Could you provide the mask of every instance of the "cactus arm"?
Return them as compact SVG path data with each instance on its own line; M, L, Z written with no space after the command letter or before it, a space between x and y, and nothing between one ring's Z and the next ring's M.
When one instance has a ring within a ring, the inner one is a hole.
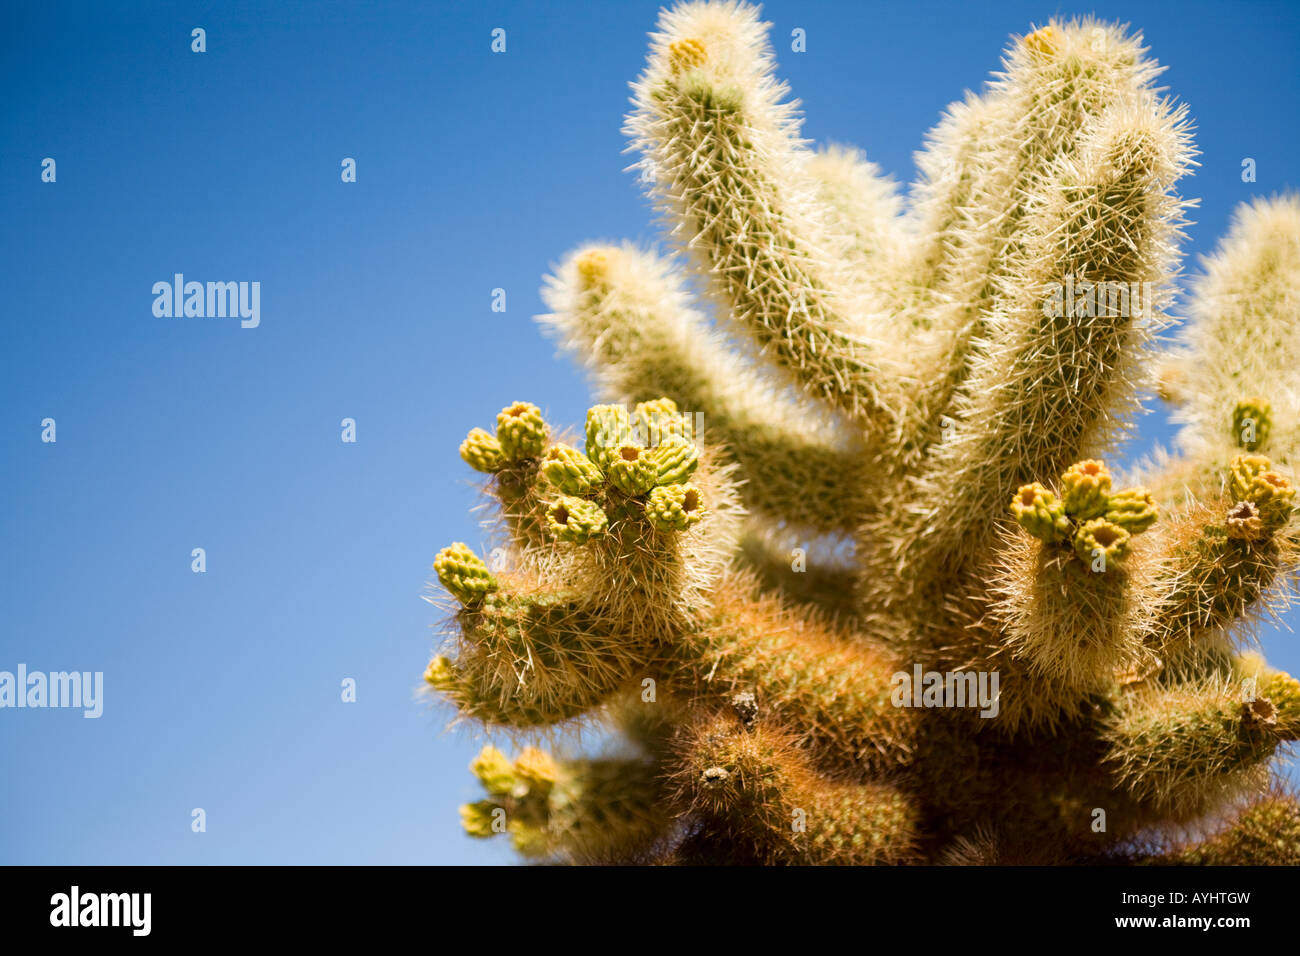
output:
M1206 839L1180 848L1151 862L1188 866L1300 866L1300 804L1295 795L1278 790L1251 800L1219 831Z
M1109 469L1100 461L1089 460L1071 465L1061 477L1056 491L1037 482L1021 487L1011 499L1010 510L1021 529L1006 536L991 583L994 613L1005 645L1034 674L1048 678L1056 689L1077 698L1106 692L1118 671L1147 670L1154 664L1142 642L1156 611L1152 592L1157 572L1156 551L1142 535L1157 523L1158 508L1146 488L1114 489Z
M452 546L439 554L439 577L462 604L453 618L460 645L454 660L439 654L425 672L425 683L455 704L460 715L486 724L520 728L543 726L575 717L596 707L623 686L652 655L652 647L608 626L573 592L552 591L518 573L512 577L492 575L475 556L479 578L491 577L491 587L466 588L447 568L447 553L465 546ZM461 553L460 564L469 564Z
M460 458L474 470L488 476L485 490L493 501L505 531L525 555L546 545L544 485L538 480L541 457L550 439L550 432L538 408L526 402L514 402L498 413L495 429L472 428L459 447Z
M672 777L678 791L678 799L707 820L717 821L752 840L762 861L797 865L867 865L905 862L913 857L919 816L907 794L887 785L871 783L838 783L817 775L789 735L760 721L748 729L734 716L723 714L684 730Z
M1170 674L1181 678L1220 669L1244 627L1266 614L1275 613L1289 604L1295 570L1300 566L1300 535L1291 517L1294 492L1289 481L1272 470L1271 460L1262 456L1239 456L1215 478L1216 489L1193 499L1171 517L1161 530L1162 567L1151 587L1157 611L1145 640Z
M989 127L998 119L1002 100L968 93L963 101L950 104L938 124L927 134L925 147L914 155L920 176L912 187L908 218L916 238L908 250L903 273L909 300L917 306L909 311L910 323L919 331L933 331L932 342L948 349L965 322L963 304L949 293L960 287L958 283L970 283L981 260L991 253L987 249L978 257L969 249L976 237L975 230L988 214L982 208L978 185L984 166L982 162Z
M663 787L653 764L645 759L618 758L558 760L535 748L526 748L513 762L489 745L470 766L489 794L486 799L462 807L462 820L469 835L486 839L502 832L510 834L515 850L533 860L575 863L599 863L644 852L667 829L671 818L666 814Z
M1075 698L1105 691L1117 670L1144 670L1152 665L1142 641L1154 613L1153 602L1147 599L1155 572L1153 549L1135 546L1121 563L1112 564L1103 572L1090 571L1091 559L1081 560L1074 553L1017 535L1004 549L995 605L1003 643L1035 674L1048 678L1060 692Z
M1075 158L1086 145L1085 128L1106 112L1150 87L1160 68L1144 57L1141 39L1087 19L1068 23L1056 22L1013 43L1004 58L1005 71L980 97L969 93L965 102L952 105L917 160L922 174L914 207L924 241L919 244L911 279L924 294L918 297L912 325L928 330L926 354L918 380L927 383L920 402L925 440L933 440L938 416L950 414L953 399L977 387L963 387L972 372L1002 285L1024 281L1021 253L1033 192L1059 185L1061 165Z
M864 303L852 297L852 284L835 258L826 215L805 168L809 154L799 140L793 104L781 101L786 90L772 78L772 55L755 9L741 6L687 5L663 13L646 70L634 86L635 107L626 127L653 181L652 191L679 238L711 281L721 308L793 382L879 431L893 422L889 383L894 375L882 347L863 324L850 318Z
M1162 367L1162 392L1180 405L1174 419L1184 425L1178 440L1189 460L1216 467L1242 450L1266 454L1284 464L1294 466L1300 447L1300 247L1300 197L1294 195L1253 202L1237 210L1230 231L1204 265L1204 272L1193 285L1189 321L1180 337L1180 346Z
M622 406L596 406L588 413L586 454L570 445L551 442L549 430L536 407L518 401L498 415L498 434L506 436L504 460L485 453L484 431L476 428L461 447L461 456L473 466L488 460L496 469L491 490L495 492L516 546L514 556L521 569L534 574L543 588L577 590L586 612L609 632L633 635L638 640L665 640L688 623L694 607L705 603L704 594L735 550L741 510L731 474L734 468L707 446L689 437L689 423L671 403L648 402L638 405L631 416ZM508 433L523 428L529 435L515 440Z
M825 211L828 230L841 246L835 256L846 266L845 272L861 285L864 295L876 297L895 311L900 307L905 286L897 280L909 257L912 238L902 215L902 200L896 183L883 175L879 168L855 148L831 144L818 149L807 158L806 171L813 183L817 197Z
M776 590L793 601L811 604L833 617L851 618L856 615L855 584L858 571L853 561L842 554L841 540L834 536L818 537L812 530L778 526L771 520L759 515L749 515L746 520L740 543L739 560L756 574L765 590Z
M712 615L695 631L684 636L666 667L666 687L694 702L726 702L736 693L753 693L760 705L778 716L832 768L853 773L904 766L911 758L910 740L918 712L893 704L893 678L901 665L888 652L850 638L817 614L800 611L773 595L761 595L753 575L733 571L715 588Z
M1279 707L1264 695L1245 700L1237 683L1214 679L1169 687L1140 686L1123 696L1102 735L1109 747L1104 761L1119 787L1135 799L1172 819L1190 819L1222 803L1225 798L1257 785L1266 771L1266 762L1283 740L1295 738L1297 717L1295 697L1285 701L1288 710L1279 714Z
M1003 282L988 322L987 341L973 361L969 387L952 440L935 445L911 509L920 515L924 557L910 569L922 578L958 565L987 546L989 525L1018 485L1057 472L1116 426L1115 410L1130 404L1135 386L1134 355L1151 331L1153 320L1135 321L1135 308L1107 303L1092 316L1055 309L1048 291L1065 276L1086 277L1087 281L1161 288L1171 274L1181 204L1167 190L1186 168L1190 150L1182 114L1147 96L1089 122L1077 156L1058 161L1050 178L1031 190L1011 280Z
M539 320L560 339L563 347L595 372L598 387L605 401L634 403L667 395L687 416L698 414L710 440L726 447L746 481L740 490L746 506L826 529L848 527L861 507L862 448L850 433L827 418L787 401L734 354L691 306L681 279L667 261L628 246L597 246L578 249L549 277L543 295L550 312Z

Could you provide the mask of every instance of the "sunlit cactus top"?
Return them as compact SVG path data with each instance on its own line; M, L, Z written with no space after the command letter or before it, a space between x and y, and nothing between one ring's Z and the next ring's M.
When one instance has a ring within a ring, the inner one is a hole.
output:
M496 518L480 551L455 543L437 556L450 636L424 678L459 717L523 747L513 758L489 746L472 767L486 794L460 810L470 835L506 834L528 859L571 862L855 864L886 863L1300 863L1300 803L1269 773L1279 749L1300 736L1300 684L1242 645L1288 597L1300 555L1292 486L1300 435L1300 201L1284 196L1246 206L1197 279L1177 342L1164 346L1188 203L1174 189L1196 163L1187 114L1154 88L1159 69L1135 33L1090 19L1051 23L1010 40L994 80L948 109L925 142L907 198L856 150L809 146L756 9L739 3L684 3L662 14L624 127L677 252L669 258L631 244L580 246L546 279L544 327L589 370L600 401L572 431L524 401L474 415L459 455L484 476ZM1116 443L1153 392L1177 406L1178 445L1121 476ZM583 753L570 730L598 725L614 731L599 754Z

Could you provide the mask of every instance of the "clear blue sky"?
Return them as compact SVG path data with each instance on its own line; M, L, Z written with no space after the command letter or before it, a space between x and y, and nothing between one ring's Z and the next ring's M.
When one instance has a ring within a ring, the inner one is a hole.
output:
M578 422L589 398L585 383L534 326L541 275L563 253L586 238L657 238L618 133L657 3L289 3L71 3L7 4L0 16L0 186L4 345L0 352L0 514L0 669L105 671L105 715L89 721L72 711L0 711L0 863L358 863L509 862L508 848L462 837L455 806L477 792L465 766L480 745L415 700L438 615L421 597L435 551L455 539L479 543L475 490L455 450L462 435L516 397L539 402L557 422ZM1006 37L1058 14L1092 13L1141 26L1173 93L1192 106L1202 158L1184 192L1202 198L1187 250L1211 250L1238 201L1297 186L1300 26L1295 3L770 3L781 71L807 107L806 135L855 143L903 182L913 179L912 153L943 107L996 68ZM151 286L179 271L193 279L261 282L261 327L242 330L234 319L155 319ZM1300 638L1270 631L1265 642L1274 663L1300 673ZM1159 412L1145 422L1149 440L1169 437ZM488 51L493 27L507 29L507 54ZM807 53L788 52L793 27L807 30ZM191 53L191 28L206 29L208 53ZM1241 159L1257 160L1258 183L1240 182ZM43 418L57 419L57 444L39 441ZM356 158L358 182L340 182L342 158ZM57 183L40 182L42 158L57 160ZM357 703L339 701L343 678L357 680ZM207 549L207 573L190 572L194 547ZM343 417L356 419L357 443L339 440ZM193 807L207 811L207 833L190 832ZM507 312L489 310L495 287L507 289Z

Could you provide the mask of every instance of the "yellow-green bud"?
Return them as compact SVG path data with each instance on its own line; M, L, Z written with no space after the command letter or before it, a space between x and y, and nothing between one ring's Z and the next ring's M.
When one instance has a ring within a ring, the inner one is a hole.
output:
M470 764L471 771L491 796L508 796L514 792L518 783L511 761L499 749L487 744Z
M1131 534L1139 534L1149 529L1156 521L1159 514L1158 507L1153 497L1146 488L1136 487L1123 490L1110 496L1107 510L1104 516L1106 520L1122 527Z
M1228 477L1229 492L1235 500L1252 500L1250 494L1256 478L1263 473L1271 470L1272 464L1268 457L1260 455L1239 455L1230 463Z
M566 495L559 498L549 506L547 513L547 522L550 532L557 539L583 545L594 536L604 532L608 524L608 519L603 509L595 502L580 498Z
M481 428L473 428L460 446L459 452L462 459L472 468L480 472L491 473L498 471L505 463L505 457L500 443L497 438Z
M1071 524L1065 512L1063 503L1053 493L1037 481L1019 489L1011 504L1011 511L1018 524L1033 536L1049 543L1062 541L1070 534Z
M548 481L560 491L568 495L589 495L600 489L604 480L600 469L583 453L567 445L553 445L547 452L541 471Z
M529 795L547 795L557 780L557 765L549 754L535 747L525 747L514 762L514 772L517 779L527 786Z
M424 673L424 680L435 690L444 691L449 689L455 684L455 673L454 666L449 658L444 655L437 655L429 663Z
M1265 445L1271 431L1272 417L1271 404L1265 399L1257 397L1238 401L1233 411L1233 431L1236 444L1248 451L1254 451Z
M1113 564L1119 564L1127 554L1131 537L1124 528L1103 518L1096 518L1083 523L1075 535L1074 546L1076 553L1091 569L1094 561L1099 557L1104 558L1103 569Z
M695 486L688 484L673 484L653 488L646 505L645 513L651 525L660 530L685 530L699 521L704 515L704 508L701 494Z
M630 496L638 496L646 493L655 486L657 475L655 463L647 448L627 443L621 445L612 453L605 472L609 482L621 491Z
M1285 524L1292 514L1295 491L1286 478L1271 470L1256 477L1251 490L1250 499L1259 507L1261 516L1267 525L1277 527Z
M1277 731L1283 740L1293 740L1300 739L1300 681L1285 672L1277 671L1259 682L1257 689L1259 694L1269 699L1277 710Z
M539 408L528 402L515 402L502 410L497 417L497 437L507 461L517 461L540 456L545 449L547 434L546 424Z
M587 411L585 437L585 449L587 457L603 471L608 467L612 451L625 441L630 430L627 409L621 405L595 405Z
M686 482L694 473L698 467L699 457L698 450L695 444L679 435L669 435L650 451L649 456L652 461L656 476L655 480L658 485L678 484Z
M640 442L649 446L657 446L671 435L680 435L686 438L686 424L675 402L665 397L658 399L639 403L634 407L632 421L635 436Z
M440 551L435 559L434 568L441 584L465 605L472 605L482 600L485 595L499 588L496 580L483 561L464 543L456 542Z
M1100 517L1106 512L1111 483L1111 476L1104 463L1098 460L1085 460L1070 466L1062 477L1062 500L1066 513L1080 521Z
M491 838L496 832L493 828L495 811L503 809L496 804L489 800L481 800L473 803L463 804L459 809L463 828L468 835L479 838Z
M1271 463L1267 457L1251 455L1236 457L1230 465L1229 481L1230 491L1237 500L1252 502L1258 507L1261 519L1268 528L1276 528L1286 523L1292 513L1295 490L1286 478L1271 470Z

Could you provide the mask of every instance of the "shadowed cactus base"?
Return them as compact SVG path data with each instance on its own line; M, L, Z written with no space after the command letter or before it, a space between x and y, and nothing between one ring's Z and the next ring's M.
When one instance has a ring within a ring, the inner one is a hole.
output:
M1260 620L1286 606L1300 561L1293 486L1300 430L1300 199L1282 196L1245 206L1189 290L1187 319L1173 348L1163 349L1188 204L1175 190L1195 157L1186 110L1163 98L1141 37L1093 19L1054 21L1010 42L996 77L945 112L918 155L919 178L906 196L856 149L809 147L755 7L724 2L681 4L662 14L624 127L676 250L667 256L627 243L576 248L545 281L543 326L590 374L599 399L582 424L582 450L561 440L536 405L516 401L466 437L459 454L484 480L498 517L482 550L454 543L434 563L450 601L447 646L427 667L425 684L463 718L527 744L548 736L556 751L485 749L471 767L485 795L460 809L472 837L506 836L527 859L580 863L785 864L1056 863L1290 864L1300 863L1300 802L1270 777L1275 756L1300 736L1300 684L1243 646ZM1175 445L1117 477L1100 456L1126 433L1155 383L1182 425ZM565 731L595 724L610 732L603 753L585 754Z

